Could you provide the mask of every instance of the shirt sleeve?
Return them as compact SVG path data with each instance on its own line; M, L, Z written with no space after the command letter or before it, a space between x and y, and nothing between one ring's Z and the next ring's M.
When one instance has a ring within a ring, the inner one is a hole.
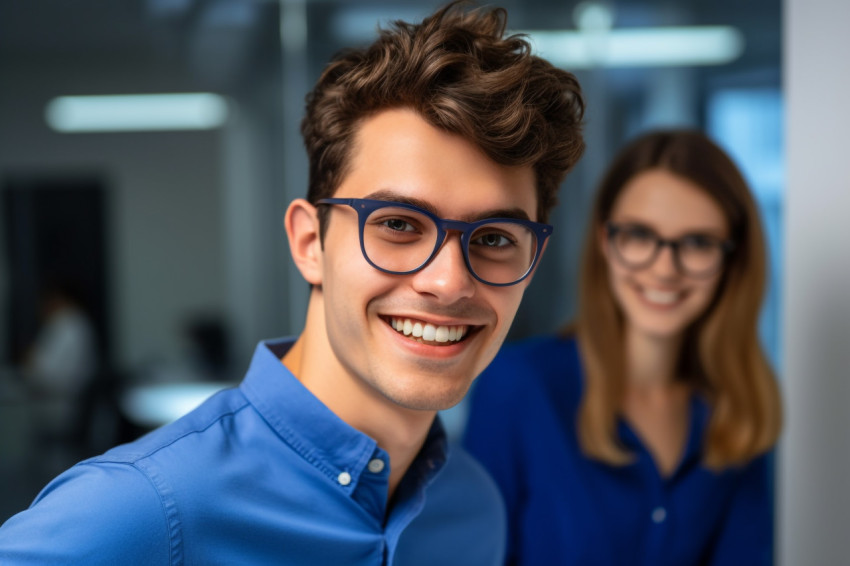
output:
M769 566L773 564L773 552L774 532L772 486L772 466L773 458L772 453L758 458L748 465L743 471L715 546L710 565L744 564L758 566Z
M518 386L519 367L520 361L514 353L503 351L480 376L470 396L469 414L462 442L467 451L480 462L493 478L501 493L506 507L508 531L506 550L506 564L514 564L517 558L517 535L521 521L523 484L522 467L520 421L513 417L522 394Z
M39 495L30 508L10 518L0 529L0 563L5 566L50 565L172 565L180 562L174 558L170 531L162 501L157 491L145 475L129 464L105 463L81 463L56 478Z

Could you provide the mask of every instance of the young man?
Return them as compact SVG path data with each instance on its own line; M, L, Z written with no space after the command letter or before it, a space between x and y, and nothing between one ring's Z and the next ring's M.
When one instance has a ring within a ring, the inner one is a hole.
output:
M416 25L397 23L366 50L346 53L329 65L309 97L302 129L310 159L309 198L291 203L284 220L294 262L312 287L304 330L298 338L262 342L240 387L218 394L182 420L78 465L51 482L30 509L10 519L0 531L0 564L107 564L497 564L502 558L505 525L501 502L491 481L463 451L448 448L436 412L458 402L501 345L552 228L544 223L559 183L581 154L583 101L575 77L532 55L523 39L504 38L505 16L502 10L470 11L453 4Z

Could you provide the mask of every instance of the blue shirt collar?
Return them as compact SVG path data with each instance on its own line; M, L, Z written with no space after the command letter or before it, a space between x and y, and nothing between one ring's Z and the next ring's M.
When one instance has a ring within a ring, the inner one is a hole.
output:
M389 463L388 454L377 445L375 440L344 422L305 387L280 360L294 343L294 337L262 341L256 349L250 366L240 388L262 417L295 452L336 482L344 471L350 476L350 482L339 487L354 492L369 462L377 457ZM445 432L438 416L434 421L423 447L405 477L404 484L413 481L418 488L433 481L448 457L448 444ZM389 465L383 473L388 479Z

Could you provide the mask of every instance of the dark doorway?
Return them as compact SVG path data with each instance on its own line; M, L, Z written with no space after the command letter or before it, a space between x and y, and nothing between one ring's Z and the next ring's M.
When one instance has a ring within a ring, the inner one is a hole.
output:
M109 344L109 301L107 227L107 191L103 179L97 175L21 175L8 175L2 185L4 238L6 245L7 264L9 268L7 337L6 354L13 363L19 362L38 331L40 295L50 285L58 283L72 287L94 324L104 362L108 365L111 360Z

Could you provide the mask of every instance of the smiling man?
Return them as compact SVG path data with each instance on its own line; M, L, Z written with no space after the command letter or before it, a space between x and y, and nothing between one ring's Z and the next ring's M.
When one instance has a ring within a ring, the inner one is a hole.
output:
M327 67L309 96L302 128L311 165L308 198L295 200L286 211L285 224L293 259L311 289L304 329L297 337L260 343L248 373L239 388L222 392L179 421L72 468L49 484L29 510L12 518L0 530L0 561L4 564L328 564L332 565L499 564L503 558L505 517L495 486L483 470L458 448L449 449L437 413L458 403L501 345L553 228L545 223L559 184L581 154L583 102L576 78L533 55L523 38L505 36L505 12L450 5L418 24L396 23L367 48L342 54Z
M317 200L318 207L331 206L323 239L316 207L303 200L292 203L285 220L294 258L304 277L313 285L304 333L282 360L311 392L346 422L369 435L388 451L391 465L389 488L391 495L423 443L437 411L455 405L499 349L519 304L527 278L550 230L541 224L539 239L529 218L536 218L537 201L533 169L527 165L502 165L492 160L468 140L430 125L416 110L404 107L378 111L363 120L353 142L347 175L330 200ZM438 237L440 217L464 220L468 225ZM477 278L493 278L496 286Z

